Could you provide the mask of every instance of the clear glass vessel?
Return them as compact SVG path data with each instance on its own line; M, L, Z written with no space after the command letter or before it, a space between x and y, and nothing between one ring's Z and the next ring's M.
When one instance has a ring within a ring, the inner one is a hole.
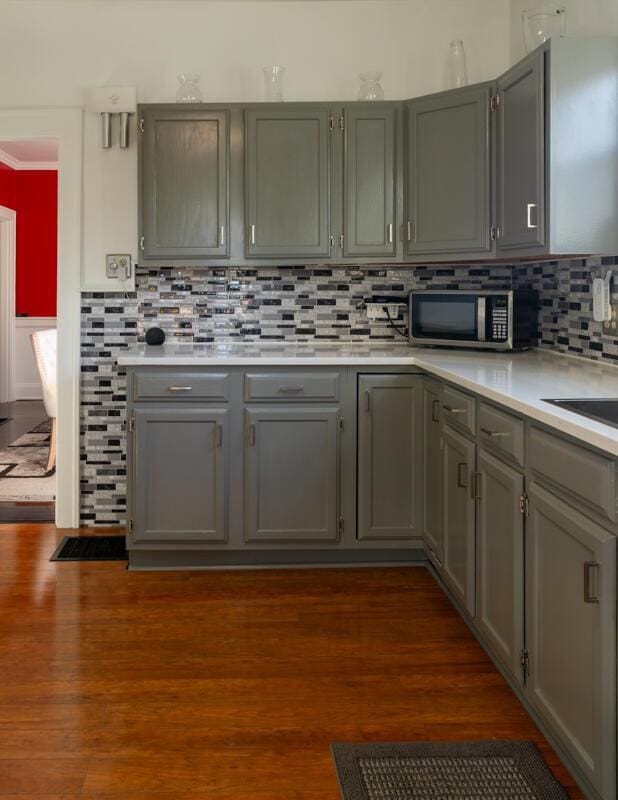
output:
M283 80L285 71L285 67L277 65L263 67L264 85L264 94L266 102L283 102Z
M562 37L566 35L566 8L561 6L544 5L540 7L523 11L522 20L524 39L526 50L528 54L552 37Z
M190 73L180 73L177 77L180 84L176 94L176 101L179 103L202 103L202 93L198 85L200 78L200 74Z
M384 99L384 92L380 82L382 76L382 72L376 71L367 71L359 74L361 84L357 96L357 100L362 101L379 101Z
M449 82L450 88L458 88L468 85L468 79L465 50L462 40L454 40L450 42L449 55Z

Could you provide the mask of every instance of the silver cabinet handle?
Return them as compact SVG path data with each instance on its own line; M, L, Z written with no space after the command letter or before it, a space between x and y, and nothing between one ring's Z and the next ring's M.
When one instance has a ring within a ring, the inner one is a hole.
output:
M432 402L432 422L439 422L440 418L439 411L440 413L440 401L435 398Z
M394 224L390 223L387 226L387 236L388 242L389 244L393 242L393 225Z
M462 409L454 408L448 405L444 404L443 407L447 412L454 414L458 414L467 413L467 409Z
M367 390L364 394L365 398L365 411L370 413L371 409L371 392Z
M476 500L481 500L482 498L481 490L482 486L482 473L478 472L473 472L471 475L471 499Z
M170 386L169 385L168 390L172 392L183 392L192 391L192 386Z
M255 224L251 224L250 229L250 240L253 245L256 243L256 228Z
M598 586L599 562L584 562L584 602L586 603L599 604Z
M329 241L329 245L331 250L333 250L335 247L335 238L334 234L330 234Z
M412 241L412 223L409 219L407 222L407 241L410 242Z
M507 437L511 436L511 432L502 432L493 430L485 427L480 427L480 431L489 436L494 438L503 437Z
M248 429L248 433L249 445L251 447L255 447L256 441L256 429L254 424L251 424Z
M533 229L537 228L537 223L533 224L531 219L532 215L532 209L537 209L537 204L533 203L527 203L527 229Z
M217 448L221 448L223 444L223 426L221 425L217 425L216 428L216 446Z
M468 466L466 462L462 462L458 463L457 486L465 489L468 485Z
M279 393L288 394L296 394L304 392L304 387L300 386L281 386L278 390Z
M224 246L225 244L225 228L224 226L220 226L219 235L219 242L220 246Z

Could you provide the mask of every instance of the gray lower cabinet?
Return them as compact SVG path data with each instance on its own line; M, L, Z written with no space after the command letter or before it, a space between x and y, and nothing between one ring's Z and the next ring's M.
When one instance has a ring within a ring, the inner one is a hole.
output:
M376 256L395 257L397 248L395 205L397 170L396 139L398 104L367 104L357 103L345 107L344 194L344 244L343 253L345 257Z
M166 408L134 408L133 480L132 487L133 528L132 537L135 543L158 542L225 542L227 538L226 509L227 503L229 444L227 410L195 407L185 408L170 405Z
M487 253L491 250L490 225L490 85L484 84L406 102L407 161L405 175L405 255Z
M338 406L310 406L286 405L245 408L245 538L247 542L335 542L339 539L340 465L339 424L340 412Z
M140 239L141 259L196 259L228 256L229 251L229 110L171 110L147 107L142 111L144 129L140 151Z
M417 501L420 490L419 447L421 440L420 412L422 379L418 376L410 375L385 374L359 376L358 441L358 511L357 534L359 539L405 539L419 536L419 505Z
M456 598L472 617L475 612L475 503L471 490L471 480L475 464L475 444L445 424L442 431L443 456L444 553L442 567L442 575Z
M245 111L245 164L246 202L245 206L246 254L249 258L330 257L330 158L329 107L305 104L301 107L281 108L265 104L260 108L250 108Z
M424 420L423 465L423 538L426 546L440 563L443 557L444 535L443 469L442 457L441 414L440 384L428 379L423 380L423 416Z
M529 663L526 694L583 774L603 798L615 798L616 788L616 537L570 507L534 482L529 489L530 507L526 538L526 635Z
M519 659L524 646L524 517L520 509L520 499L524 492L524 476L484 449L479 448L477 455L477 471L475 491L477 498L476 545L476 611L475 624L504 666L518 683L524 682Z

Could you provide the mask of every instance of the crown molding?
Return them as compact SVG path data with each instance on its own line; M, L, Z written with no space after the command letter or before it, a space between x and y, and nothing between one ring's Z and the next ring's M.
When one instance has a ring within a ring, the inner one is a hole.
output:
M32 170L40 171L44 170L53 171L58 171L58 162L26 162L18 160L0 148L0 162L17 171L23 171Z

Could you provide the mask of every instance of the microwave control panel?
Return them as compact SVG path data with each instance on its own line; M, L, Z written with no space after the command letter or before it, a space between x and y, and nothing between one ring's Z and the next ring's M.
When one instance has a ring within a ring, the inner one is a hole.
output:
M489 328L489 338L493 341L506 341L509 337L508 300L508 296L504 295L496 295L488 297L489 312L488 316Z

